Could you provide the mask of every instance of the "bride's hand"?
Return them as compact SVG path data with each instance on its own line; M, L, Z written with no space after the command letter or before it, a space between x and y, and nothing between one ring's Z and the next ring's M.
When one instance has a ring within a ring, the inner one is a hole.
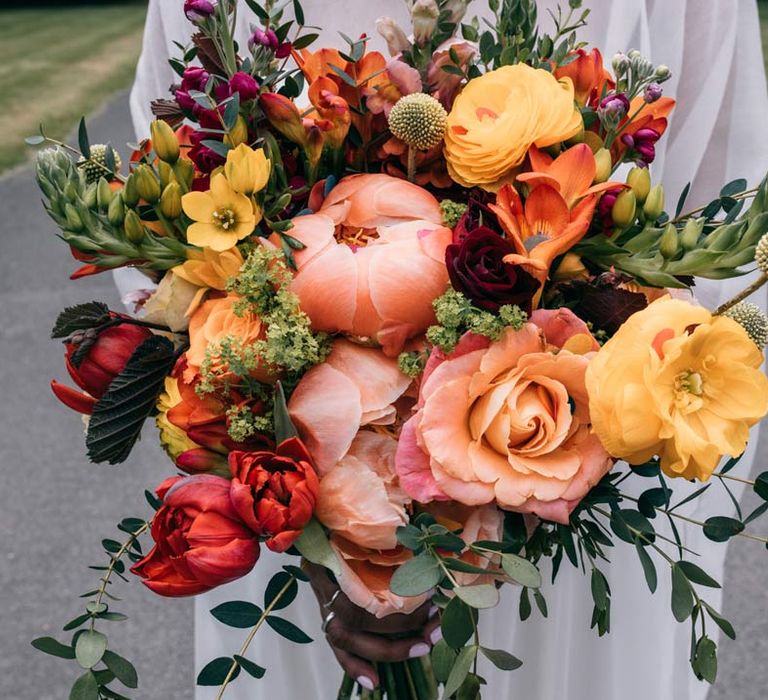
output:
M331 612L335 614L325 626L326 638L344 671L362 686L370 690L379 685L379 679L374 662L397 662L426 655L430 652L432 644L439 639L439 615L428 616L432 603L428 602L409 615L395 614L380 619L352 603L349 599L330 578L323 567L305 564L305 569L311 580L311 584L320 605L321 618L325 621Z

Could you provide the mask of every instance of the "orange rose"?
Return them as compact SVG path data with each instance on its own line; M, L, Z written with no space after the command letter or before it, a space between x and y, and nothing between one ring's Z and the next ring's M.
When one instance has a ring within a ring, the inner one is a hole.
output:
M554 355L547 343L556 339L579 352L597 347L592 339L585 349L583 340L589 340L587 327L565 308L558 311L537 311L520 332L510 329L494 344L469 334L449 357L434 350L420 390L419 408L415 416L404 426L396 461L403 488L418 501L449 498L471 506L495 502L503 509L532 513L549 520L567 523L572 510L610 468L612 460L592 431L584 377L590 357L563 349Z

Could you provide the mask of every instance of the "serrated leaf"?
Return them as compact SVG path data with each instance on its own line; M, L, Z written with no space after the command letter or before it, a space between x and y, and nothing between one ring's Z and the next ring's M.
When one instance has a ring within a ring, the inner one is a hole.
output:
M443 638L449 646L455 649L461 648L473 636L477 613L460 599L455 596L448 604L441 615L441 629Z
M324 529L317 519L313 518L305 527L300 537L294 542L294 546L304 558L313 563L328 569L336 576L341 576L341 568L336 554L332 548Z
M671 599L671 606L674 617L679 622L683 622L690 616L694 606L694 599L690 584L682 570L675 563L671 569L672 588Z
M33 640L31 643L34 648L49 655L65 659L75 659L75 653L72 647L64 644L51 637L43 637Z
M248 674L257 679L261 679L266 673L266 669L249 660L246 658L239 655L234 655L234 658L242 669L248 673Z
M231 627L243 629L255 626L263 614L262 610L254 604L246 601L231 601L219 605L210 611L211 615L224 624Z
M291 622L283 618L271 615L266 618L267 624L276 632L288 640L298 644L306 644L312 642L312 638Z
M417 556L407 561L398 568L393 575L390 582L390 590L397 595L409 597L421 595L436 587L444 575L438 564L432 556L426 553Z
M108 650L104 652L103 659L104 663L107 667L122 684L129 688L134 689L138 687L138 675L136 670L131 662L114 652Z
M102 302L95 301L87 303L80 304L67 308L59 314L51 334L52 339L66 338L77 331L86 330L100 326L110 320L110 314L108 306Z
M298 432L290 417L288 412L286 399L282 384L279 380L275 385L274 398L274 410L275 438L278 444L291 438L298 437Z
M95 676L90 670L76 680L69 694L69 700L99 700L99 690L97 681Z
M501 561L503 569L511 579L523 586L535 589L539 588L542 583L542 577L535 565L526 559L517 555L511 554L502 554Z
M277 573L272 577L267 586L264 595L264 605L266 610L287 583L291 582L287 589L273 606L271 610L280 610L289 606L297 596L298 590L298 585L295 579L288 573L282 571Z
M685 560L677 562L677 565L682 571L688 580L693 583L704 586L714 588L721 588L721 585L698 566L691 562Z
M453 667L445 684L443 695L443 699L446 700L452 696L461 686L468 674L477 654L478 647L473 645L462 648L457 657Z
M107 637L98 631L89 629L82 632L77 638L75 645L75 656L78 663L83 669L91 669L100 662L107 648Z
M503 650L498 650L480 647L480 652L497 668L504 671L512 671L517 669L524 665L522 661L511 654Z
M220 657L208 663L199 673L197 679L197 685L204 686L220 686L226 678L234 662L232 658L226 657ZM233 680L240 674L240 667L238 664L235 671L232 676Z
M657 586L657 573L655 565L653 561L639 540L638 539L635 543L636 550L642 566L646 582L651 593L655 593Z
M91 155L90 146L85 117L82 117L79 123L78 132L78 141L80 150L82 154L86 159L90 159Z
M491 584L478 584L480 585L462 586L456 586L454 589L455 594L469 606L476 609L486 609L495 607L498 605L500 597L499 592L495 585Z
M133 354L123 370L112 382L107 391L97 402L90 420L86 440L89 458L94 462L116 464L125 461L139 436L146 418L153 412L157 399L163 388L165 379L172 369L175 359L173 343L166 338L155 335L145 341Z

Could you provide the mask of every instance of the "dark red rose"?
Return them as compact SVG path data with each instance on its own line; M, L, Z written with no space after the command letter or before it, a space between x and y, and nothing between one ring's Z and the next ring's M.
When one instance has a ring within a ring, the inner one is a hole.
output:
M230 481L224 478L211 475L199 475L190 477L174 477L163 482L156 492L164 503L155 515L151 530L155 545L146 557L133 566L131 571L142 578L144 584L154 592L164 596L175 597L195 595L245 576L257 562L259 555L259 538L239 517L230 499Z
M319 481L306 448L298 438L292 438L281 443L275 451L247 452L237 451L229 454L229 463L232 474L231 497L235 508L245 522L255 531L267 537L266 545L271 551L282 552L288 549L299 536L313 515L319 487Z
M236 72L229 81L229 87L232 93L239 93L241 102L252 100L258 97L260 88L259 84L250 74L243 72Z
M517 305L529 314L532 308L532 300L539 287L539 282L531 275L517 265L504 262L504 257L516 252L513 246L505 239L490 228L480 227L465 235L460 243L454 243L446 248L446 263L452 286L467 297L477 306L488 311L495 312L503 305Z
M81 413L91 414L98 400L104 394L115 377L120 374L137 348L153 335L149 329L126 323L122 323L107 328L99 333L95 330L85 331L75 334L66 344L66 367L71 377L85 394L53 380L51 386L54 393L65 405ZM84 343L90 344L87 352L76 367L72 357ZM116 313L113 318L120 318Z

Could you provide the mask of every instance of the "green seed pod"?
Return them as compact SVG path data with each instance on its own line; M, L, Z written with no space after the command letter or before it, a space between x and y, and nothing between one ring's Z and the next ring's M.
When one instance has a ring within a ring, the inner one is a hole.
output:
M668 223L660 239L659 250L662 256L668 260L673 259L679 251L680 247L678 232L674 224Z
M650 192L651 184L650 174L647 168L634 167L630 171L627 178L627 183L631 188L635 195L637 202L641 204L645 202Z
M665 204L665 197L664 190L662 185L656 185L651 187L645 201L643 208L643 213L647 221L655 221L663 213Z
M622 228L627 228L635 221L637 212L637 204L635 195L632 190L624 190L618 196L611 212L612 218L616 226Z
M113 198L108 207L108 219L111 225L117 227L121 226L124 220L125 210L122 199L122 196L118 193Z
M691 251L698 247L700 237L702 233L705 222L703 218L698 219L688 219L681 235L681 241L683 249L687 251Z
M67 227L74 232L80 232L83 228L82 220L74 205L68 202L65 205L64 211L67 222Z
M103 211L107 211L113 198L114 194L106 179L102 177L99 180L97 186L97 198L98 208Z
M145 237L145 229L138 215L135 211L128 209L125 214L124 227L127 239L133 243L141 243Z
M136 179L136 188L140 198L151 204L153 204L159 200L161 193L160 183L155 173L151 167L145 164L140 164L133 174Z
M163 191L160 201L160 209L162 214L167 218L173 220L178 218L182 214L181 187L177 182L171 182Z
M127 179L122 192L124 203L129 207L133 208L138 204L140 197L136 185L136 177L132 173Z

